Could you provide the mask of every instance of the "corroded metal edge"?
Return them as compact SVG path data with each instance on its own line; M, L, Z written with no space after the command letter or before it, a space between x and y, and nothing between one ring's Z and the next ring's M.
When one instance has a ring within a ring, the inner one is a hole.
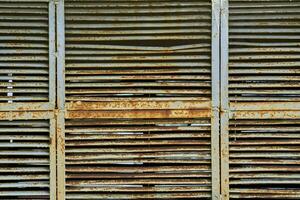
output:
M270 110L266 111L231 111L229 115L229 118L232 119L300 119L300 110L296 111L286 110L276 110L278 111L273 110Z
M57 127L56 131L57 143L57 198L60 199L64 200L65 198L65 118L64 114L65 115L64 111L59 111L57 114Z
M3 111L38 111L42 111L51 110L55 109L55 104L51 104L46 102L47 103L0 103L0 112Z
M231 103L230 104L230 110L233 111L253 111L272 110L276 111L281 110L286 110L284 111L293 110L300 110L300 102L233 102Z
M7 112L0 112L0 120L21 120L38 119L52 119L55 117L55 113L52 111L15 111L11 111Z
M142 101L112 101L106 102L108 101L96 102L76 102L66 103L66 110L70 111L73 110L132 110L149 109L153 110L172 109L210 109L211 105L211 101L200 101L194 100L188 101L178 101L174 100L162 101L149 101L146 100Z
M152 119L157 119L164 118L162 119L177 118L210 118L211 116L211 111L209 110L187 110L183 109L183 110L172 109L170 110L134 110L122 111L124 110L110 111L107 110L103 111L87 111L89 110L81 111L66 111L65 117L68 119L83 119L81 118L88 119L94 118L103 119L125 118L130 119L141 119L145 118Z
M212 85L211 110L211 157L212 193L212 200L220 200L220 122L219 124L220 118L220 0L212 0L212 15L211 46L211 67Z
M228 6L229 0L221 0L221 6L220 21L221 25L220 31L221 29L220 38L221 43L220 50L221 54L220 65L220 82L221 104L220 111L221 109L220 116L221 116L220 121L220 137L221 143L220 141L221 155L221 192L222 200L229 200L229 139L228 135L229 123L229 116L228 109L229 111L228 86L228 54L229 50L228 43L229 42L228 35Z

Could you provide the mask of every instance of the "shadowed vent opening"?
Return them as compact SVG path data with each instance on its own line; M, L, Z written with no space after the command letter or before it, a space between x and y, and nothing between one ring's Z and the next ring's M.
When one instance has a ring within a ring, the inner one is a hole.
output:
M268 1L248 0L241 1L237 0L230 0L229 9L229 96L232 101L289 101L300 101L300 47L299 43L300 27L300 2L296 0L284 1L272 0Z
M198 97L205 100L210 99L211 76L210 72L211 64L211 4L210 0L168 1L130 1L81 1L65 0L66 35L66 100L71 101L98 101L107 98L138 97L145 98Z
M26 1L22 2L18 1L0 1L0 103L25 102L44 102L48 101L49 85L48 43L48 1Z
M49 165L49 121L45 120L23 120L21 121L0 121L0 178L1 182L0 187L0 199L44 199L49 199L49 172L50 174Z
M256 199L260 198L269 199L299 199L300 193L300 151L299 147L300 141L299 133L300 133L300 119L278 120L273 120L230 120L230 131L229 135L230 141L230 182L230 197L233 199Z
M183 120L177 119L161 120L147 119L125 120L119 119L109 120L103 119L99 120L95 119L90 120L84 119L77 120L66 120L66 199L186 199L196 198L205 199L210 199L211 193L210 119L189 119Z

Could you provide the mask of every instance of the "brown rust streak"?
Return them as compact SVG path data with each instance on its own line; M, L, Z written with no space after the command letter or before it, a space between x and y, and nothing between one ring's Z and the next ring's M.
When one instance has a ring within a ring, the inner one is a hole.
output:
M271 111L285 111L296 110L300 110L300 102L234 102L230 103L231 110L242 110L242 111L246 110L251 111L251 110L264 111L270 110Z
M68 111L66 114L66 118L80 119L81 118L99 118L103 119L104 118L108 119L119 118L133 118L137 119L146 118L150 119L153 118L157 119L162 118L209 118L211 114L210 110L200 110L194 109L196 110L139 110L117 111Z
M68 110L125 110L156 109L206 109L210 109L210 104L212 104L208 101L122 101L100 102L83 102L77 101L79 102L72 102L67 104L66 106Z
M300 118L300 111L234 111L236 112L231 112L231 114L230 118L235 119L293 119Z
M0 120L7 120L26 119L24 120L31 119L49 119L53 117L53 112L45 111L31 111L27 112L21 111L13 111L9 112L0 112Z

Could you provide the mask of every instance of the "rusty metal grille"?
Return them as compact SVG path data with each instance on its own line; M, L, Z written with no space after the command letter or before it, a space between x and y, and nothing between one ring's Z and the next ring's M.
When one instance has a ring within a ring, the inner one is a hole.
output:
M16 120L4 120L5 116L2 115L0 122L0 177L1 181L0 188L0 199L50 199L50 194L55 188L55 178L50 180L51 175L55 172L55 162L53 164L53 157L55 161L55 147L51 145L51 138L55 135L50 133L51 127L50 121L45 119L43 120L38 119L22 120L14 119Z
M299 158L300 110L300 45L300 1L294 0L85 0L0 0L0 199L162 199L209 199L218 200L241 199L300 199Z
M55 90L55 60L54 56L55 50L55 32L54 3L45 0L35 1L3 1L0 1L0 93L0 104L1 110L24 109L46 109L52 107L54 108Z
M230 119L229 144L229 159L230 175L229 179L230 189L230 198L235 199L251 198L254 199L258 198L271 199L275 198L290 199L299 199L300 193L300 187L299 148L300 140L299 136L300 126L300 119L235 119Z
M66 101L102 101L113 98L126 98L134 99L139 98L180 100L195 97L199 100L209 100L211 95L211 0L184 1L81 1L65 0L65 13L66 27L65 31L66 45Z
M300 25L300 1L235 1L229 1L229 100L236 101L300 101L300 49L299 45Z
M66 126L66 194L66 199L106 199L110 198L119 199L179 199L194 198L201 199L211 197L211 157L210 118L203 118L201 119L116 119L112 120L98 119L70 119L65 122Z

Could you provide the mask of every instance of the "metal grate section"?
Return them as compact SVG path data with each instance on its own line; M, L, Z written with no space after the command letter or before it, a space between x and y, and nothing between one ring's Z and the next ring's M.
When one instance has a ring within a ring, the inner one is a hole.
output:
M13 1L1 0L0 3L0 83L0 103L25 102L49 102L49 16L49 1L44 0L36 1Z
M94 1L65 0L66 35L66 101L97 101L114 98L167 98L197 97L204 100L209 100L211 95L211 0L168 1L146 0L136 1L131 0L123 1L112 1L100 0Z
M10 121L4 120L0 122L0 178L1 182L0 187L0 199L50 199L50 146L49 148L50 136L49 134L50 130L49 120L22 120Z
M72 119L66 120L66 128L65 132L66 144L66 199L195 199L207 199L211 197L211 170L210 119L203 118L201 119L85 119Z
M300 25L300 2L296 0L291 0L287 1L281 0L270 0L266 1L260 0L229 0L229 97L231 101L300 101L300 49L299 45Z
M299 155L300 151L299 147L300 141L299 135L300 129L300 119L243 119L239 120L230 120L229 144L230 170L230 198L235 199L299 199L300 193L300 159Z

